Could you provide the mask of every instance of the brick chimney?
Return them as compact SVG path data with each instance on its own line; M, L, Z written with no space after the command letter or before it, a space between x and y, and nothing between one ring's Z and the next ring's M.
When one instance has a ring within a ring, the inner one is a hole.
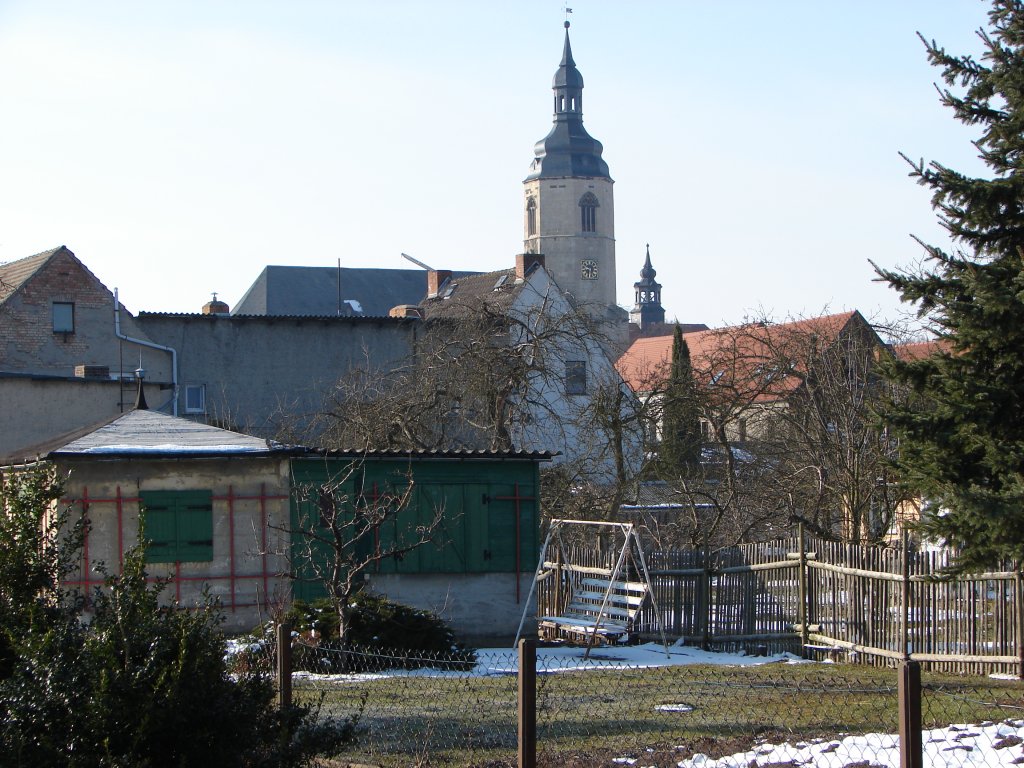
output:
M215 314L229 314L229 305L224 302L217 299L217 293L212 293L212 300L203 305L202 309L202 313L206 315Z
M404 304L393 307L389 312L389 317L405 318L422 319L423 316L422 307L415 305Z
M545 262L545 258L543 254L533 253L525 253L516 255L516 280L523 280L536 264L543 267Z
M80 364L75 366L75 377L87 379L101 379L105 380L110 379L109 366Z
M428 297L434 297L438 296L442 285L452 277L452 270L431 270L427 272Z

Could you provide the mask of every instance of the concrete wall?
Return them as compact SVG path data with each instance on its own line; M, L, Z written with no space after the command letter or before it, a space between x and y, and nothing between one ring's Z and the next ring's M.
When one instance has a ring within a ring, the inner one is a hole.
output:
M134 385L126 385L124 390L118 381L6 374L0 374L0 458L16 462L33 457L37 451L32 450L53 442L56 438L99 423L133 408L136 394ZM146 387L147 400L154 404L167 397L167 393L154 384ZM44 447L51 449L59 446L51 444Z
M268 316L176 315L142 313L138 320L149 337L178 351L179 367L179 414L189 416L185 408L185 390L190 383L206 386L206 421L259 436L278 437L281 426L323 410L323 401L339 378L356 368L367 370L387 369L410 355L415 331L415 321L392 318L367 319L342 317L306 318Z
M530 572L519 574L519 600L516 593L516 575L512 573L474 574L373 574L366 581L371 590L400 603L435 612L451 625L461 638L481 638L508 637L510 645L521 620L534 575ZM535 629L535 602L531 602L527 617L527 629Z
M104 578L96 567L97 560L104 562L111 573L118 573L123 551L137 542L140 490L210 490L213 495L213 561L172 564L152 563L147 570L151 576L180 576L163 593L168 601L176 597L185 605L199 603L204 585L222 602L226 631L248 631L268 616L268 607L289 601L290 581L273 575L287 570L287 536L272 528L287 525L289 510L289 459L269 457L264 458L131 460L105 461L85 458L58 462L61 469L71 471L65 487L65 498L73 500L76 511L82 509L82 501L88 498L88 515L92 525L87 540L85 573L89 587L97 585ZM121 498L119 523L117 498ZM235 501L228 502L229 490Z

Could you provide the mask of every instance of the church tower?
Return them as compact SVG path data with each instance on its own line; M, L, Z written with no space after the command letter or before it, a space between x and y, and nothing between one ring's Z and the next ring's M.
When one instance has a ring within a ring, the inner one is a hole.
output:
M635 304L630 313L630 321L639 326L641 334L665 323L665 311L661 303L661 285L655 279L657 272L652 266L648 243L645 262L640 273L641 279L634 284L635 294Z
M603 145L588 134L583 125L582 101L583 79L573 60L566 20L563 56L553 80L554 118L551 132L534 146L535 157L524 183L524 252L544 254L546 267L560 288L571 293L577 303L597 319L624 323L624 312L617 307L614 226L613 184L607 164L602 158Z

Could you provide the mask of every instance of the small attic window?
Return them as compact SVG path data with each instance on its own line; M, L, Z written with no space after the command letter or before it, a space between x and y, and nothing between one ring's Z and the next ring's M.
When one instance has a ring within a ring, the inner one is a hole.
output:
M502 274L497 280L494 286L493 290L496 291L500 290L507 281L510 275L507 274Z
M52 309L52 329L54 333L74 333L75 329L74 318L74 303L70 302L53 302Z
M188 414L206 414L205 391L205 384L186 384L185 389L185 412Z

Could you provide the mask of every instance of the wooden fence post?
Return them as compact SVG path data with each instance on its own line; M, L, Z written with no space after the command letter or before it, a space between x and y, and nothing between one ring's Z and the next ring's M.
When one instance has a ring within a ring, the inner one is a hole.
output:
M518 768L536 768L536 640L531 637L520 639L518 651Z
M292 702L292 662L291 627L289 623L283 622L276 626L277 666L278 694L278 702L281 709L291 708Z
M712 576L708 560L709 553L706 546L701 548L701 556L702 574L700 578L700 612L699 616L701 623L700 631L701 637L701 649L710 650L712 633L711 620L713 611L712 600Z
M900 640L901 646L900 650L905 660L909 660L911 647L910 638L910 606L911 592L910 569L910 556L911 550L910 545L909 532L904 528L902 539L902 571L901 594L902 605L901 636Z
M1024 680L1024 575L1022 571L1024 564L1017 562L1015 570L1015 597L1016 619L1016 648L1018 659L1018 677Z
M921 678L920 663L911 661L902 661L899 666L898 692L900 753L900 768L923 768L922 723L921 688Z
M809 631L808 576L806 549L805 532L803 523L798 523L798 532L799 562L798 589L798 597L799 601L798 618L801 627L800 631L801 639L801 656L806 657L809 640Z

